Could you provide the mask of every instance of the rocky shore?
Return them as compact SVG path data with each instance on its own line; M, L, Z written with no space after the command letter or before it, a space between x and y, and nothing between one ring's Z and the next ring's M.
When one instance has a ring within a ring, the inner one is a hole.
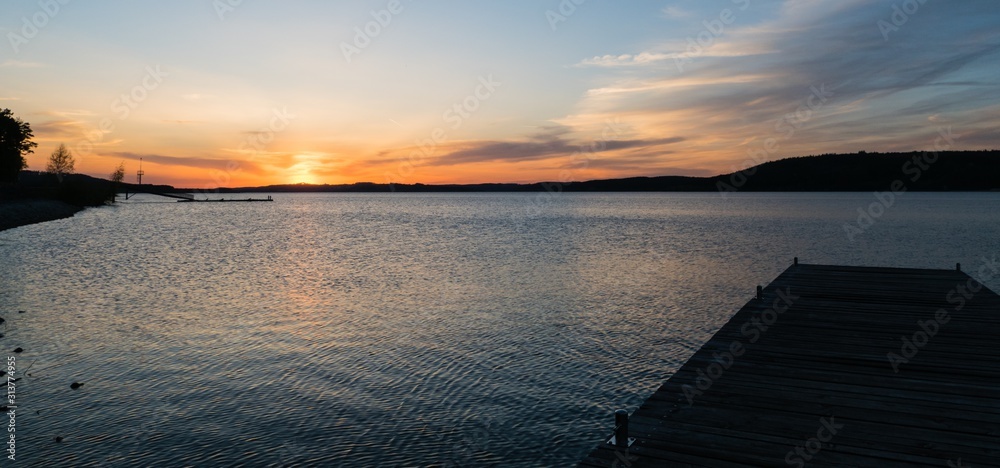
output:
M84 208L78 207L61 201L41 199L29 199L26 200L0 201L0 231L26 225L71 217Z

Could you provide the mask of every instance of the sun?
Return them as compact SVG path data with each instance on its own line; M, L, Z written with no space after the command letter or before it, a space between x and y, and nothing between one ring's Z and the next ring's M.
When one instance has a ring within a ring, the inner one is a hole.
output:
M289 178L293 184L312 184L314 185L319 184L318 178L314 175L310 173L307 172L303 173L297 173Z
M316 165L308 155L297 155L296 158L298 162L288 168L288 179L291 183L304 184L319 184L320 182L318 176L312 171L315 169Z

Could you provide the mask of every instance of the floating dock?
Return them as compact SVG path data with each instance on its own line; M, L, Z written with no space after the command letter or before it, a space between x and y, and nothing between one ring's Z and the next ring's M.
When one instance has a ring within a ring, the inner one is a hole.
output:
M953 270L937 270L801 265L797 261L738 312L630 417L618 413L617 437L600 443L579 465L585 467L707 466L716 467L767 466L861 466L881 467L904 466L966 467L1000 466L1000 297L957 268ZM996 265L987 264L972 271L980 278L997 277Z
M274 201L272 197L268 196L267 198L231 198L209 199L203 199L185 198L177 201L183 203L186 202L195 202L199 203L212 202L270 202Z
M177 199L178 202L264 202L271 202L275 200L270 195L265 198L243 198L237 197L209 199L197 199L193 194L180 192L170 192L172 193L150 190L135 190L124 194L126 200L140 193L164 197Z

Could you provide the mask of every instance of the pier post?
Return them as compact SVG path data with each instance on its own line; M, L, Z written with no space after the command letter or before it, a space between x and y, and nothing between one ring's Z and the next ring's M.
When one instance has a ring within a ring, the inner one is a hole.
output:
M798 265L798 257L794 257L793 260L793 265Z
M758 285L757 288L756 299L758 300L762 300L763 298L763 290L762 286Z
M629 430L628 426L629 422L629 416L627 411L623 409L615 410L615 445L620 448L628 448L629 444Z
M956 271L961 272L961 263L956 263Z

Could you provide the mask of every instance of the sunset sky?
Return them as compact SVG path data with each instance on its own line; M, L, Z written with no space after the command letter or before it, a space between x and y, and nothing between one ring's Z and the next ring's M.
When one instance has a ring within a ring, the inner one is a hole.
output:
M937 135L949 128L957 137L951 149L1000 148L1000 11L995 0L927 1L840 0L814 1L715 0L633 1L570 0L444 1L419 0L342 2L242 0L103 1L6 1L0 4L0 105L31 124L38 146L28 165L39 170L60 142L76 154L78 172L105 177L123 160L131 182L141 156L147 182L189 187L242 186L285 183L417 182L428 183L520 182L662 175L712 175L740 169L752 162L819 153L932 149Z

